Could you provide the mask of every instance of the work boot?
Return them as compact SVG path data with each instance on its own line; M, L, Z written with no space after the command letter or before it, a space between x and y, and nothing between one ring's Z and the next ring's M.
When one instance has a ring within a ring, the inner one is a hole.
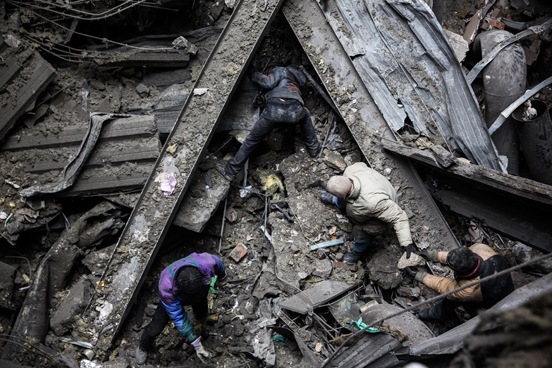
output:
M331 194L325 191L322 191L319 196L319 199L324 203L332 205L334 204L334 196Z
M147 351L145 351L140 348L140 346L138 346L135 354L136 364L140 365L144 365L146 363L147 355Z
M307 149L307 151L310 157L313 158L317 158L318 155L320 151L321 146L319 145L315 150L311 150L313 151Z
M227 173L225 169L220 167L217 167L217 171L227 180L230 182L232 182L234 180L235 176L233 176Z
M360 254L357 253L353 251L344 255L343 260L345 262L351 264L356 264L360 257Z
M421 310L418 314L418 316L421 320L426 321L436 321L430 315L430 308L428 308Z

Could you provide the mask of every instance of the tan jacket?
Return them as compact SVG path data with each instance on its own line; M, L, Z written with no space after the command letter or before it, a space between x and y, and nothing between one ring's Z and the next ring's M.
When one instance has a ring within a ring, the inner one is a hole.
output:
M462 279L458 280L427 274L422 281L425 285L442 294L478 280L481 278L478 276L471 279ZM447 297L448 299L457 301L470 302L483 302L483 295L481 289L481 284L478 284L455 293ZM484 261L497 254L488 246L481 243L475 243L470 248L473 252L478 254ZM448 252L439 251L438 254L438 258L439 262L446 264Z
M401 246L406 246L412 243L408 218L405 212L401 209L397 203L396 192L391 183L383 176L376 171L370 168L365 163L359 162L346 168L344 172L344 176L352 180L354 185L353 190L346 200L347 204L346 209L348 216L361 224L363 230L370 234L376 235L386 232L392 227L396 233Z

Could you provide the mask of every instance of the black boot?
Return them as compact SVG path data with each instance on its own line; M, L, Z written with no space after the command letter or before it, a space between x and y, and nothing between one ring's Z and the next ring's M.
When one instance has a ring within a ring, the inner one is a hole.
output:
M430 316L430 309L432 308L428 308L421 310L418 314L418 316L421 320L426 321L435 321L435 319Z
M353 251L344 255L343 260L344 262L352 264L356 264L356 263L359 259L361 255Z
M324 203L332 205L334 204L334 196L331 194L325 191L322 191L319 196L319 199Z

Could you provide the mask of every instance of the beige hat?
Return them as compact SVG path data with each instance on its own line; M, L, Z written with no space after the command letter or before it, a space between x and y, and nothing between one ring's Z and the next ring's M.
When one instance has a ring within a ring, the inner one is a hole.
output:
M351 189L351 182L348 177L342 176L334 176L329 179L327 186L327 191L332 194L341 199L345 199L349 193Z

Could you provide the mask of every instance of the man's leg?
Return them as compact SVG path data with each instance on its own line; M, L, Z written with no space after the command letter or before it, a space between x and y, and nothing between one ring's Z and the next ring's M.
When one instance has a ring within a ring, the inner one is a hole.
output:
M249 156L269 133L271 132L275 125L264 117L265 113L263 110L263 112L235 156L227 164L224 169L227 179L233 180L238 173L240 172Z
M195 316L198 321L203 321L208 315L208 303L207 298L206 296L202 298L196 303L191 305L192 307L193 312Z
M361 229L356 239L353 248L353 252L349 253L344 256L344 261L350 263L356 263L362 254L368 249L375 239L374 235L369 234L362 230Z
M155 339L163 330L169 321L170 319L162 303L159 303L156 310L150 323L144 330L141 337L140 342L140 349L144 351L148 351Z
M304 112L304 116L299 123L309 155L314 158L318 153L321 147L321 145L316 135L312 122L311 116L309 110L303 106Z

